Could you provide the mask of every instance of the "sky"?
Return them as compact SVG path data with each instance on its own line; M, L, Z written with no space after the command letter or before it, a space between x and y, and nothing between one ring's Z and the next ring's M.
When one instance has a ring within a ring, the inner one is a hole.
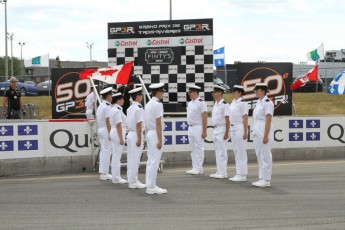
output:
M345 49L345 41L344 18L345 1L341 0L172 0L172 19L181 19L213 18L214 28L214 49L225 46L226 63L231 65L234 61L251 62L261 61L290 62L297 63L307 61L306 52L314 50L323 42L325 50L334 50ZM107 22L118 22L169 20L169 0L100 0L96 1L86 0L7 0L7 29L9 33L14 33L13 48L13 56L20 58L20 47L17 42L25 42L23 49L23 60L48 53L51 59L59 55L61 61L89 61L89 50L86 46L86 42L93 42L92 59L99 61L107 61ZM0 4L0 57L5 55L5 22L4 4ZM8 55L11 53L10 42L8 42Z

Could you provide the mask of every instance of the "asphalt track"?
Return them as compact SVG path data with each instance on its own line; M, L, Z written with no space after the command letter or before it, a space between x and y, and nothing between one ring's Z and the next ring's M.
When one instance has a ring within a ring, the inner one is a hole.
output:
M197 176L185 175L186 168L166 168L164 172L158 175L158 185L168 189L168 194L162 195L146 195L144 190L130 190L124 185L116 185L109 182L99 181L97 173L41 176L37 177L10 177L0 178L0 229L143 229L313 229L345 229L345 160L283 162L274 162L272 188L253 188L250 183L257 180L257 164L250 164L248 182L234 183L229 181L209 178L209 174L215 172L214 165L205 167L204 175ZM144 174L140 173L140 179L144 182ZM233 173L235 168L229 166L229 171Z

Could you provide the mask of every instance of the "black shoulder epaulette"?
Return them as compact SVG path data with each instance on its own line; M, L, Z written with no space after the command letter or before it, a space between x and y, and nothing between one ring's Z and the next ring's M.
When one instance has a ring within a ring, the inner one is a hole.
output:
M157 102L161 103L161 101L157 99Z
M138 105L139 108L144 108L140 105Z
M223 101L223 104L227 104L227 102L225 101Z
M264 101L269 102L270 102L270 99L267 99Z
M120 109L122 108L118 107L117 106L118 110L122 110Z
M201 102L204 100L200 99L198 100Z

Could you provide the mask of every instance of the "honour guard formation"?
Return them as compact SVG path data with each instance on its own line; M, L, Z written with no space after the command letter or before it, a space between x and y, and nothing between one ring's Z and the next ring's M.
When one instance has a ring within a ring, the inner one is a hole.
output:
M101 180L110 180L115 184L128 184L129 189L146 189L146 194L164 194L168 193L167 189L161 188L157 185L157 175L163 151L164 110L162 102L165 90L165 83L156 83L149 86L152 97L147 104L143 105L143 87L135 88L129 91L131 104L127 111L127 116L123 111L124 97L122 92L114 92L112 87L108 87L100 91L103 101L97 109L96 117L100 142L99 171ZM231 139L235 161L236 170L234 174L229 180L233 182L243 182L247 180L248 170L247 166L248 160L246 146L248 135L248 112L249 108L247 102L243 101L245 90L243 86L235 85L232 90L233 100L230 105L223 99L225 88L214 84L212 92L214 103L212 114L212 121L214 129L214 136L213 140L216 162L216 172L209 176L213 179L228 179L228 143ZM251 185L258 187L267 187L271 186L272 162L273 127L272 122L274 107L272 101L266 96L269 91L267 84L257 83L254 88L258 101L253 111L253 140L259 168L259 180ZM201 87L194 85L188 85L188 93L190 100L187 107L188 138L191 155L192 168L185 173L192 175L203 175L203 166L205 154L204 149L204 140L207 136L207 118L208 114L207 105L199 95ZM138 172L145 142L147 146L147 158L145 183L140 182L138 178ZM127 180L121 177L121 159L126 142L127 133ZM92 118L95 96L90 94L87 100L88 109L87 113L88 117Z

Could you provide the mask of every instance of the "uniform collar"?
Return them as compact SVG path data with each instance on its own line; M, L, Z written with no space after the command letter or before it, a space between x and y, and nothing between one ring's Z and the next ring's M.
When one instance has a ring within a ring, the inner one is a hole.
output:
M217 104L215 105L222 104L224 100L224 99L222 98L218 103L217 100L215 104Z
M110 104L107 100L103 100L102 103L104 103L108 105L110 105Z
M133 101L132 104L136 104L141 106L141 104L139 102L135 101Z
M200 99L200 97L198 97L194 100L191 101L199 101Z
M260 101L261 102L267 100L265 99L269 99L268 98L266 94Z
M155 100L159 102L161 101L156 97L152 97L152 100Z

